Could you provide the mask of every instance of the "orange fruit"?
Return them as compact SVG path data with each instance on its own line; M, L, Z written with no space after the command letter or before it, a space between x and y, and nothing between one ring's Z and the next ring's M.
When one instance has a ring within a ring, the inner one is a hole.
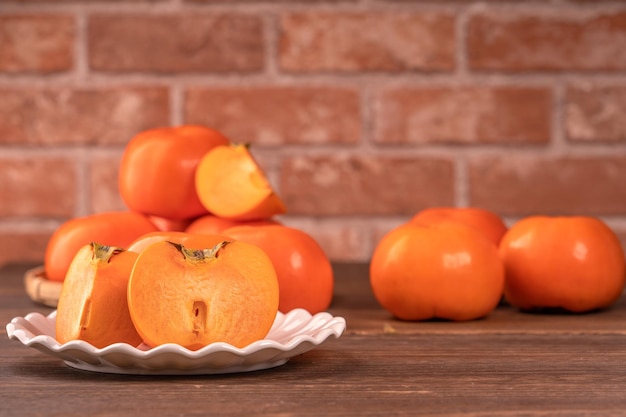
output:
M128 285L128 303L133 323L147 345L155 346L167 343L176 343L193 351L215 342L224 342L240 348L265 337L273 324L278 310L278 281L270 259L259 247L243 242L223 241L210 248L196 249L212 237L201 236L187 240L185 245L164 241L152 244L139 254Z
M119 190L122 199L131 210L149 215L175 220L193 218L206 213L206 210L200 202L195 189L195 171L199 161L207 152L217 146L228 144L229 140L219 132L203 126L185 125L181 126L156 128L140 132L128 142L121 159L119 171Z
M585 312L608 307L618 299L623 291L625 279L625 268L624 252L616 235L607 225L597 218L585 216L568 216L560 217L532 216L520 220L512 226L502 240L500 247L500 251L506 270L505 298L512 305L524 310L559 308L572 312Z
M91 242L97 242L105 245L126 248L136 239L143 235L157 230L147 217L141 214L132 212L108 212L70 219L61 225L52 235L47 244L44 261L44 267L46 276L49 280L62 282L65 278L69 265L79 249Z
M139 253L152 244L157 242L164 241L169 241L177 243L183 243L187 239L194 235L184 232L170 232L156 231L158 232L153 232L143 235L134 241L128 246L127 250L137 253Z
M303 308L313 314L326 310L330 306L333 297L334 279L332 267L330 261L318 243L308 234L300 230L282 225L261 225L257 226L238 226L227 230L222 233L235 240L247 242L256 245L265 251L271 260L277 274L280 291L279 311L285 313L295 308Z
M285 212L285 207L282 201L274 191L263 172L250 153L248 147L244 145L227 145L215 147L204 155L197 167L195 177L195 185L198 196L203 205L210 213L223 218L238 220L252 220L267 219Z
M250 225L252 226L259 225L278 224L278 222L272 219L267 219L246 221L222 218L211 214L207 214L196 219L184 230L188 233L203 234L219 234L232 227L243 225Z
M475 229L454 222L442 222L429 225L422 225L410 223L402 225L385 235L377 245L370 262L370 282L374 295L382 307L399 319L416 321L436 318L458 321L472 320L486 316L498 305L502 295L504 283L504 269L496 247Z
M172 232L170 231L178 232L182 232L188 227L191 222L195 220L194 218L184 219L171 219L163 217L155 216L147 216L150 220L155 226L159 231Z
M507 228L500 216L488 210L476 207L432 207L419 212L409 221L412 223L432 224L437 222L448 221L457 222L474 228L481 232L488 239L498 246L502 237L506 233Z
M82 247L77 253L71 264L62 288L57 307L56 326L56 338L61 344L74 340L83 340L98 348L102 348L115 343L125 343L135 346L139 345L142 339L136 331L129 314L126 295L128 282L137 254L118 248L92 243Z

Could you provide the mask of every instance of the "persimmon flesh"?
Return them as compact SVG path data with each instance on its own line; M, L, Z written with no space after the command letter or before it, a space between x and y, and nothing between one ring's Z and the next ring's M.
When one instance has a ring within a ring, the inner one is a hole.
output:
M61 344L74 340L83 340L98 348L102 348L114 343L126 343L136 347L142 341L131 320L127 302L127 285L137 254L120 248L91 243L84 246L78 251L71 264L58 301L56 321L56 338Z
M206 153L199 163L195 175L195 185L198 196L204 207L211 213L222 218L238 220L252 220L267 219L285 212L285 206L250 153L248 147L244 145L226 145L216 147Z
M273 324L278 310L278 284L275 271L269 258L259 247L242 242L223 241L211 248L193 249L198 244L189 238L185 246L165 241L152 244L139 254L128 285L128 302L133 323L146 344L152 347L168 343L175 343L194 351L215 342L224 342L240 348L265 337Z

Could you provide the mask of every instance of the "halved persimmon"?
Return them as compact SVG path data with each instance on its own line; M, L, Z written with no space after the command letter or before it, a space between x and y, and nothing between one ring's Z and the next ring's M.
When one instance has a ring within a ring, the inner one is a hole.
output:
M195 175L195 183L197 195L204 206L209 212L223 218L239 220L250 220L267 219L285 212L286 208L267 179L265 174L253 158L246 145L222 145L214 148L207 152L198 164Z
M242 242L223 241L210 248L196 249L208 237L188 238L185 246L165 241L152 244L139 254L128 285L128 300L130 313L135 327L148 346L156 346L167 343L175 343L194 351L214 342L225 342L237 347L243 347L266 336L274 322L278 309L278 297L279 293L277 277L269 257L258 247Z
M56 338L61 344L74 340L83 340L100 349L114 343L126 343L136 347L142 341L133 324L129 313L127 301L127 285L137 254L133 252L126 251L121 248L90 243L79 250L71 263L58 301L56 321Z

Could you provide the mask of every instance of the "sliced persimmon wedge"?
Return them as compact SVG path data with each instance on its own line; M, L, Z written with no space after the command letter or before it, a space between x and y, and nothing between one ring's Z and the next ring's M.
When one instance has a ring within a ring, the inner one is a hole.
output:
M56 328L56 338L61 344L74 340L82 340L91 344L97 348L102 348L114 343L126 343L137 347L142 341L133 324L129 313L126 294L128 282L137 254L118 247L108 246L90 242L79 250L70 264L57 305Z
M210 213L226 219L243 220L255 220L268 219L273 216L285 213L286 209L284 204L267 179L266 175L256 162L250 152L247 145L231 144L216 147L206 153L197 166L195 177L196 191L201 202Z
M274 322L278 309L278 282L275 270L268 256L258 246L236 241L222 241L211 247L204 245L211 236L201 236L186 240L184 244L165 241L152 244L139 254L129 282L128 291L128 303L133 323L147 345L153 347L168 343L175 343L194 351L215 342L224 342L237 347L243 347L266 336Z

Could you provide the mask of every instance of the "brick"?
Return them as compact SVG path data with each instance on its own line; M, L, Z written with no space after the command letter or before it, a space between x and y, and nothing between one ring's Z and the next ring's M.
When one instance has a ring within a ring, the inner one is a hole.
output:
M5 15L0 17L0 72L17 73L22 72L45 73L52 73L70 70L73 66L74 46L74 35L75 29L74 20L71 16L57 15Z
M400 144L405 143L460 143L464 144L483 143L547 143L550 139L552 98L550 89L544 88L515 87L433 87L395 88L382 91L375 100L374 117L374 141L380 143Z
M300 3L304 4L315 3L336 4L349 3L353 3L361 0L183 0L184 3L195 4L249 4L260 3L265 4L270 3L283 4Z
M469 165L470 200L471 204L484 207L505 215L550 214L568 214L623 215L626 211L626 156L586 157L559 157L507 154L499 157L485 157L472 160Z
M14 231L16 232L0 232L0 267L13 263L17 264L26 262L36 264L43 264L46 246L52 232Z
M609 86L599 87L580 85L567 88L565 103L565 127L568 138L573 141L587 142L591 141L622 142L626 141L626 119L624 115L626 111L626 86Z
M285 203L289 214L318 216L337 215L392 215L413 214L419 210L431 205L448 205L454 202L454 168L452 162L444 159L361 156L354 155L348 156L336 156L311 156L291 157L284 161L281 171L279 192Z
M286 217L280 220L285 225L296 228L305 232L315 239L322 248L331 261L348 262L353 262L364 261L368 259L370 250L368 243L370 233L366 225L361 222L332 219L316 220L318 219L294 219Z
M355 3L361 0L183 0L183 2L191 4L230 4L253 3L261 3L265 4L270 3L284 4L301 3L303 4L312 3L341 4L346 3Z
M124 211L128 210L121 197L119 190L118 180L119 176L119 167L121 159L121 154L112 156L105 155L93 157L90 161L89 166L90 202L90 213L99 213L111 211Z
M72 217L76 206L77 182L77 173L75 165L71 158L34 156L30 158L11 159L7 158L0 158L0 202L0 216L27 216Z
M442 12L348 12L299 12L284 14L280 22L281 33L279 55L280 67L285 70L306 72L323 71L452 71L455 66L455 15Z
M344 143L355 143L359 141L361 132L359 93L354 89L335 87L247 87L249 88L192 89L187 92L185 104L185 118L188 123L198 123L213 127L237 142L246 142L269 145L302 143L307 144Z
M92 69L103 71L145 71L165 73L196 72L241 72L260 71L264 66L263 24L259 16L239 14L197 14L171 15L167 14L147 16L141 15L116 15L110 14L94 15L90 18L88 34L89 64Z
M81 3L87 5L94 3L162 3L170 0L15 0L12 2L23 4L51 4L74 3L72 4Z
M597 70L618 71L626 69L626 12L622 11L601 13L595 12L576 12L568 13L556 9L548 13L498 12L479 14L472 17L468 25L467 43L468 63L472 69L483 70L526 71L530 70L561 71L570 71L574 70L587 71Z
M42 89L30 88L18 89L0 88L0 132L0 145L25 145L95 144L106 145L124 144L136 133L147 128L169 124L169 98L166 88L137 87L114 87L107 89L78 89L58 87Z

